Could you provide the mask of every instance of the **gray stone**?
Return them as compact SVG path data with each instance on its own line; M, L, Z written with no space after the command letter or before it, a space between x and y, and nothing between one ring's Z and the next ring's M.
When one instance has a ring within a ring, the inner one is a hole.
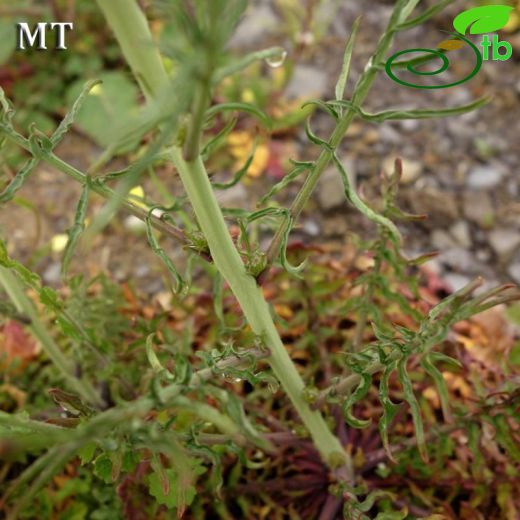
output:
M470 221L475 223L482 227L489 227L492 225L494 217L494 211L492 202L490 197L486 192L482 191L475 192L467 191L463 195L463 209L465 217Z
M406 132L411 133L411 132L415 132L419 129L420 125L420 120L409 119L408 120L404 120L399 122L399 126Z
M471 280L471 278L460 274L454 273L448 273L443 276L444 281L450 286L453 291L456 291L466 286Z
M440 252L439 259L446 266L458 272L473 273L478 270L478 268L472 254L464 248L458 247L454 247Z
M516 249L520 246L520 234L517 230L507 229L496 229L489 233L489 242L494 252L501 258L507 258L514 253Z
M481 189L492 188L498 185L502 180L506 173L504 167L498 163L488 165L478 166L469 172L467 179L467 184L470 189Z
M488 250L481 249L476 251L475 255L478 260L485 263L489 261L491 257L491 254L489 250Z
M239 49L245 46L251 46L265 40L266 35L274 32L279 25L280 21L270 6L265 5L252 5L243 18L230 41L229 47Z
M520 261L519 263L515 263L510 266L508 270L508 273L511 277L516 283L520 284Z
M426 187L419 191L413 190L413 193L406 194L413 213L429 215L430 219L425 221L425 225L433 225L434 224L449 225L460 216L455 196L452 192L445 190L441 190L431 187Z
M346 199L344 186L340 174L335 167L333 167L326 170L320 178L317 191L317 197L319 205L323 210L328 211L346 204ZM348 162L343 161L351 179L353 175L352 170L348 165Z
M431 243L434 248L439 251L443 251L443 250L455 247L457 245L453 238L445 230L435 229L431 234Z
M401 134L394 128L388 124L383 124L379 129L379 137L382 142L390 144L397 144L401 143L402 139Z
M52 262L45 270L42 275L43 281L49 284L55 284L59 283L61 276L61 262Z
M134 215L128 215L124 221L124 225L127 230L135 234L143 234L146 230L146 223Z
M148 276L150 273L150 267L146 264L140 264L142 265L137 265L134 269L134 275L138 278L142 278Z
M450 229L450 234L456 241L459 245L466 248L470 248L472 244L470 228L467 222L463 220L458 220Z
M306 65L296 65L294 69L292 77L286 89L285 93L288 99L305 98L322 98L326 91L328 86L328 74L322 69Z
M220 205L229 208L244 207L248 197L247 191L244 186L240 182L234 186L228 189L224 190L220 190L216 192L216 196L218 201Z
M320 233L320 227L316 221L312 220L306 220L303 224L303 231L308 235L314 237L318 236Z

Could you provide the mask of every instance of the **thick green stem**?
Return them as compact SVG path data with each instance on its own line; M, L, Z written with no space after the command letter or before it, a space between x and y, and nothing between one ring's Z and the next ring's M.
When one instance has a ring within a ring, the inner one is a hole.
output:
M148 101L154 99L168 85L168 77L162 64L161 59L151 35L146 17L134 0L96 0L99 6L114 32L122 50L123 54Z
M303 397L304 383L283 345L275 326L267 303L254 278L247 272L240 256L232 241L200 155L190 161L186 161L180 148L175 147L172 152L172 159L177 168L185 189L198 221L207 241L215 265L231 287L253 331L261 337L270 350L271 354L268 360L273 370L303 421L324 461L332 467L342 467L348 478L352 481L352 465L351 460L339 441L332 433L320 413L312 410ZM127 17L133 21L141 16L129 11L140 11L134 0L98 0L133 70L140 71L142 55L136 51L135 35L141 33L122 20ZM164 70L157 54L153 67L161 70L154 71L147 78L149 84L153 85L151 99L160 89L161 79ZM197 142L201 135L193 135L193 142ZM200 133L200 125L197 124L195 130ZM148 29L141 34L149 35ZM196 114L199 123L201 114ZM155 80L160 83L155 87Z
M322 416L311 409L309 405L303 398L304 383L294 365L281 341L270 313L269 307L254 278L248 273L240 256L232 241L202 161L200 157L189 163L184 160L180 149L175 148L171 156L176 166L195 213L198 222L207 240L214 263L229 284L239 303L253 331L260 336L271 351L268 361L276 375L310 433L317 448L326 462L330 464L340 455L347 458L339 441L330 431Z
M200 146L201 130L208 103L209 96L207 87L203 85L195 91L192 107L192 121L188 128L188 132L184 148L184 154L186 161L193 161L200 155Z

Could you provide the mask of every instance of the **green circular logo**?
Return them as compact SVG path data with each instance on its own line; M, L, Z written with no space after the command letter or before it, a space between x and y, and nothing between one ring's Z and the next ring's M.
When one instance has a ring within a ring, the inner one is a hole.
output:
M396 65L400 62L394 63L397 58L406 54L421 52L426 54L418 58L403 66L410 72L416 75L423 76L432 76L440 74L448 69L449 65L449 60L445 54L439 49L433 49L419 48L403 50L391 56L387 61L385 65L385 69L388 76L394 81L400 84L411 88L424 89L440 89L453 87L466 82L473 78L479 71L483 63L483 57L478 47L465 37L458 33L450 33L462 40L473 50L476 58L476 63L474 68L465 78L448 84L440 85L421 85L405 81L396 76L392 69L392 65ZM429 60L432 56L441 60L443 64L434 71L422 71L417 69L418 66Z

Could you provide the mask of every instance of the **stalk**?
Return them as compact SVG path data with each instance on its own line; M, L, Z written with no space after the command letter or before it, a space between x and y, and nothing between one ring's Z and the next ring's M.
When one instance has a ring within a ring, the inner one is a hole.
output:
M319 156L292 204L288 215L284 218L279 226L267 251L267 267L259 277L260 281L265 277L270 266L279 256L283 242L291 222L295 222L307 204L323 172L327 167L332 159L332 155L340 144L356 115L354 108L345 112L332 133L328 142L330 148L323 148ZM402 0L395 7L385 32L379 41L376 50L368 62L354 89L352 100L353 107L360 107L366 98L390 47L401 20L405 4Z
M134 0L96 0L99 6L114 32L125 58L148 101L153 100L168 84L168 78L150 31L146 17Z
M47 331L45 327L41 322L37 313L32 303L25 294L16 276L12 274L10 270L0 266L0 284L4 289L11 300L20 312L29 317L31 321L30 328L35 337L37 338L45 352L56 366L65 380L73 390L77 392L85 399L89 402L97 406L103 405L95 389L87 382L77 378L74 374L74 368Z
M282 343L261 290L254 279L247 271L241 258L232 241L200 156L194 162L187 162L183 159L181 150L176 147L172 153L172 159L177 168L187 194L199 223L208 243L212 258L217 268L226 280L237 299L254 333L261 337L271 352L268 361L273 371L301 417L323 459L328 463L344 451L338 439L331 433L322 416L311 409L309 405L303 398L304 383Z
M325 462L332 468L341 468L339 473L352 480L352 463L337 437L332 434L320 412L312 410L303 397L304 383L283 344L276 329L269 307L255 279L248 273L242 260L233 243L200 155L191 160L184 159L181 148L174 147L170 157L176 166L197 219L208 243L212 258L217 268L229 285L240 305L244 314L254 333L261 337L270 350L270 355L267 360L309 432L317 449ZM129 59L133 71L142 70L139 61L142 57L135 44L135 32L127 33L136 30L125 19L135 20L141 18L134 11L140 12L135 0L98 0L99 3L123 50L124 55ZM200 139L200 123L203 113L193 114L192 129L197 129L196 140ZM158 53L155 59L149 61L148 65L160 68L164 72ZM148 79L161 78L163 73L154 70ZM160 88L160 84L150 90L156 94ZM191 139L189 151L196 149ZM189 152L186 157L191 159Z
M41 160L52 166L84 186L87 182L87 175L55 155L53 152L42 154ZM189 247L190 243L182 230L170 222L167 222L154 215L151 215L151 222L153 227L184 245ZM4 135L11 141L27 151L31 153L29 141L15 132L14 133L0 123L0 130L4 130ZM138 206L129 199L124 199L121 204L126 211L144 221L147 217L148 211L142 207ZM95 182L91 182L91 190L97 194L109 200L117 196L116 192L112 189L104 184Z

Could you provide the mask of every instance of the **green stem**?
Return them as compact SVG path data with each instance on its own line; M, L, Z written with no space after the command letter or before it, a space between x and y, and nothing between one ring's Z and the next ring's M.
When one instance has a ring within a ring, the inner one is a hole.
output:
M87 182L87 175L55 155L51 152L43 155L40 159L80 183L84 186ZM186 246L190 245L184 233L180 228L153 215L151 217L152 226L163 233L182 243ZM20 135L12 132L5 126L0 123L0 128L6 137L27 151L31 152L29 142ZM116 196L116 192L107 186L102 182L98 182L94 179L91 186L91 190L97 194L109 200ZM130 213L144 221L147 217L148 211L127 199L122 202L122 206Z
M96 0L99 6L114 32L122 50L124 56L148 101L157 97L168 85L168 77L163 66L156 44L153 40L146 17L134 0Z
M267 359L312 437L317 448L326 463L332 463L338 454L347 457L339 441L330 431L321 414L312 411L309 405L303 398L304 383L281 341L270 313L269 307L254 278L248 273L240 256L232 241L202 161L199 156L194 162L185 162L180 149L174 148L171 158L176 166L201 228L207 240L212 258L217 268L229 284L239 303L254 333L261 337L271 352L270 357ZM350 460L345 461L350 466Z
M184 149L185 160L189 162L194 160L200 155L200 143L201 131L204 120L204 116L206 111L209 97L208 93L208 89L206 85L202 85L196 89L192 106L192 121L188 128Z
M183 157L182 150L176 147L171 154L199 224L206 238L215 265L231 287L252 329L257 335L261 336L272 353L268 359L272 368L302 419L324 461L332 467L341 466L348 474L348 478L352 480L352 465L351 460L339 441L332 433L320 413L312 410L303 397L304 383L283 345L275 326L267 303L255 280L247 271L238 252L233 243L200 156L188 161ZM126 17L133 19L139 16L129 11L140 10L134 0L98 0L123 49L124 55L135 61L130 63L133 70L140 70L140 56L134 52L136 45L132 40L138 32L130 32L129 24L122 21ZM158 69L164 70L158 54L153 62ZM162 75L157 69L150 77L150 82ZM196 130L200 133L200 125L196 124ZM159 92L159 85L152 91ZM196 116L200 119L200 113Z
M265 275L269 267L279 256L283 242L291 222L295 222L307 204L323 172L329 164L335 151L343 139L356 115L355 110L350 109L341 117L328 142L330 148L323 148L313 167L292 204L288 215L282 220L267 251L267 267L263 274ZM353 107L359 107L365 100L385 58L386 54L392 43L395 32L400 20L404 2L400 1L395 7L386 30L379 42L375 52L370 59L355 87L352 102Z
M3 286L9 297L19 311L26 315L30 318L31 322L30 328L34 335L39 341L46 353L59 370L72 389L77 392L89 402L98 406L102 404L99 396L94 388L88 383L79 379L74 376L74 368L55 342L41 322L33 304L25 294L17 278L13 275L9 269L0 266L0 284Z

